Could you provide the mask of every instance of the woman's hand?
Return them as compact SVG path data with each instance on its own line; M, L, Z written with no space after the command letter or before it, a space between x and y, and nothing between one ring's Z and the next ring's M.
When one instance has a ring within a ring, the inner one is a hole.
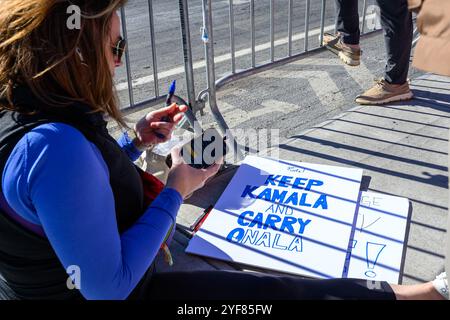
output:
M223 160L218 161L213 165L206 169L196 169L185 163L180 153L181 149L179 148L174 148L171 153L172 157L172 166L167 180L166 187L175 189L179 192L184 199L185 199L194 192L204 186L207 180L208 180L217 174L222 164Z
M188 107L184 105L179 106L175 103L170 106L149 113L139 121L136 124L134 128L137 138L136 145L139 149L143 149L147 146L165 142L171 139L172 133L176 125L182 118Z

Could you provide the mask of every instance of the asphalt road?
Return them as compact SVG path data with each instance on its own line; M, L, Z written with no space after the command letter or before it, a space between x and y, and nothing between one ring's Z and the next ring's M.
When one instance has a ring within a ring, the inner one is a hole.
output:
M386 56L382 31L362 38L363 58L360 68L345 67L333 54L325 50L301 60L228 84L217 93L218 105L227 123L230 128L279 128L281 141L297 132L311 127L354 106L353 98L372 85L373 79L383 75ZM158 1L153 0L160 94L165 95L172 80L177 80L177 94L186 98L180 27L179 22L178 1ZM127 24L134 101L139 102L154 97L153 68L152 64L147 0L131 0L126 8ZM231 71L229 21L229 1L213 1L216 79ZM250 48L249 0L234 0L236 55L236 69L251 67L251 56L244 51ZM200 37L200 28L202 24L201 0L189 1L196 93L206 88L206 76L204 64L204 47ZM257 65L270 60L269 0L255 0L256 40L257 50L256 59ZM294 0L293 37L293 54L302 52L304 48L303 36L304 29L305 1ZM285 40L288 34L287 17L288 0L275 0L275 40ZM313 48L319 45L320 11L321 0L312 0L311 6L309 46ZM117 69L116 81L122 107L129 106L126 67ZM325 26L330 30L334 30L334 0L326 2ZM283 42L275 48L275 59L286 57L288 51L287 44ZM202 119L204 124L213 123L212 114L208 112ZM141 114L131 115L132 119L140 118ZM418 72L411 69L410 78Z

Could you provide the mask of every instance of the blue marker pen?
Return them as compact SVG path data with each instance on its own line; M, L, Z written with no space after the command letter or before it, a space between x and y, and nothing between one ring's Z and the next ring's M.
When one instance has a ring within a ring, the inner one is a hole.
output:
M174 95L176 88L176 80L174 80L171 85L166 100L166 106L170 106L171 104L171 100ZM171 120L169 116L165 116L161 118L161 121L166 122L171 122ZM158 138L163 139L166 137L162 134L157 132L155 132Z
M170 106L171 104L171 100L174 95L176 88L176 80L174 80L171 85L169 91L169 92L166 99L166 106Z

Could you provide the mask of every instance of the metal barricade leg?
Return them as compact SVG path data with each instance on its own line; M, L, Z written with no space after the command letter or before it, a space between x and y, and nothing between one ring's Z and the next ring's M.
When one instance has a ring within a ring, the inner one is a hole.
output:
M325 16L326 4L326 0L322 0L321 3L321 12L320 29L320 46L323 46L323 36L325 25Z
M251 0L250 5L250 10L251 30L251 57L252 65L251 63L252 68L255 68L256 66L256 54L255 49L256 45L255 34L255 0Z
M275 61L274 42L274 0L270 0L270 61L273 62Z
M304 41L304 52L307 52L309 49L309 31L310 23L309 25L310 13L310 0L306 0L305 18L305 22Z
M288 11L288 56L290 57L292 54L292 33L293 25L292 27L293 11L293 0L289 0Z
M232 135L218 107L216 97L215 71L214 52L214 45L213 47L214 40L212 18L212 7L211 0L202 0L203 24L206 63L207 79L209 103L213 116L223 134L226 134L228 139L232 145L234 153L240 160L242 156L236 141Z
M230 41L231 61L231 71L233 75L236 71L235 56L235 40L234 21L234 15L233 0L229 0L229 13L230 17L229 22L230 20Z
M127 76L128 88L130 107L134 106L134 98L132 81L131 70L131 66L130 61L129 52L127 49L125 53L126 61L126 66ZM123 36L127 39L127 33L126 18L125 9L123 6L120 11L121 15L122 27Z
M363 8L362 19L361 30L361 34L364 34L365 32L366 19L367 7L367 0L364 0Z
M153 70L154 90L156 98L158 95L159 97L159 86L158 73L157 56L155 40L154 23L153 6L153 2L152 0L148 0L149 16L150 33L151 37L152 58Z
M195 87L193 65L192 50L191 43L188 5L187 0L179 0L179 8L180 14L182 42L184 59L185 70L188 99L189 109L186 115L190 125L195 131L200 129L198 122L195 115L198 110L198 106L195 95Z

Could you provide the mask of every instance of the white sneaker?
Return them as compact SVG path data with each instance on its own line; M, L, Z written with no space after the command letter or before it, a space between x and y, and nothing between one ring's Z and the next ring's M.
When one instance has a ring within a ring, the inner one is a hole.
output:
M448 282L446 272L444 272L442 273L436 277L436 279L432 282L434 287L445 299L449 300L449 293Z

